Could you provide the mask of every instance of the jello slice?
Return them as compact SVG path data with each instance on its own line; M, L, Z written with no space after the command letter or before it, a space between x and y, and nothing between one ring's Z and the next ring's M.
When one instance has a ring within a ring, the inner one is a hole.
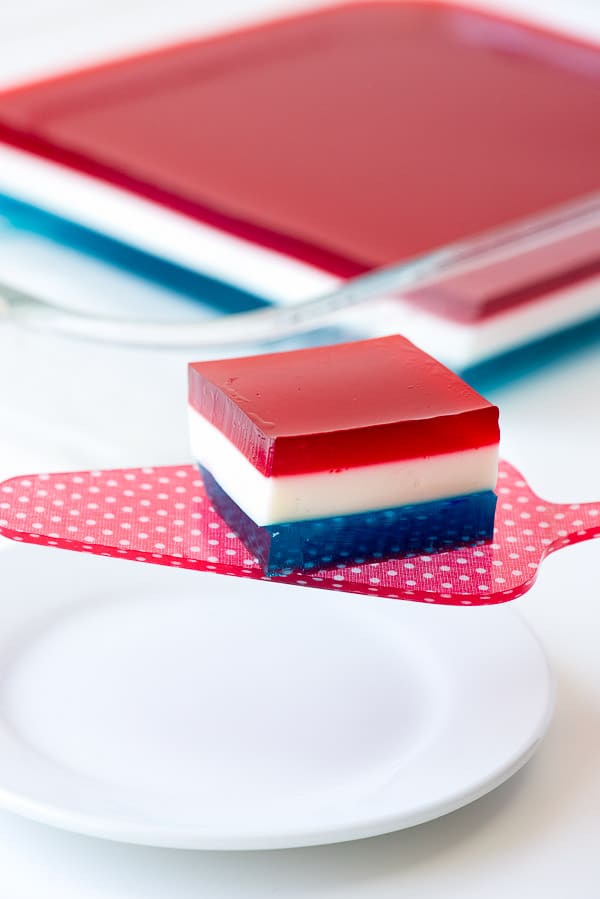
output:
M493 490L497 478L498 410L445 367L399 335L384 338L290 352L190 364L189 374L190 426L192 450L215 508L246 543L270 575L292 568L312 568L411 552L428 552L491 537L495 505Z

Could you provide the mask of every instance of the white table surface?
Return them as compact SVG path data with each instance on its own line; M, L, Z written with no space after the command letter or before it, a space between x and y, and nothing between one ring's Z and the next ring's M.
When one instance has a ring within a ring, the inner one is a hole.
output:
M0 896L12 899L130 899L219 897L336 897L374 899L505 899L506 895L594 899L600 895L600 659L600 540L555 553L543 566L536 587L516 604L543 641L558 679L558 706L551 730L534 760L507 784L472 805L445 818L408 831L359 842L310 849L252 853L197 853L124 846L65 833L0 812ZM36 470L174 463L188 458L184 409L186 354L109 348L19 331L5 324L0 329L0 477ZM600 345L598 341L488 395L502 410L503 455L519 466L542 495L558 500L600 499ZM116 49L150 42L301 4L222 0L217 11L187 0L154 5L137 0L89 0L23 0L0 7L0 82L6 83ZM523 11L585 35L600 35L600 0L519 0L499 2L486 5ZM3 601L18 601L18 585L3 582L1 577Z

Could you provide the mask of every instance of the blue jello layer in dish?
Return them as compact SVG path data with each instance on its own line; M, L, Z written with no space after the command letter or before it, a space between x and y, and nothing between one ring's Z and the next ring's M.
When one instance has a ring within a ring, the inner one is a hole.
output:
M443 551L477 542L485 542L492 538L497 497L491 490L434 501L363 513L259 526L246 515L223 490L207 470L199 466L207 493L215 509L258 560L267 575L280 575L299 570L312 570L342 565L346 566L385 558Z

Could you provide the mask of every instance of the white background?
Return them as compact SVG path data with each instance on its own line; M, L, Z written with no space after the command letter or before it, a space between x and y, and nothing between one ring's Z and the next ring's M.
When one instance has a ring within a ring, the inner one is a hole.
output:
M189 853L122 846L71 835L0 813L0 896L13 899L193 897L343 897L347 899L451 899L505 899L506 895L594 899L600 895L600 654L597 647L600 634L600 544L597 540L554 555L543 565L537 585L517 605L544 642L558 679L558 707L552 729L534 760L509 783L473 805L446 818L405 832L339 846L256 854ZM16 331L7 325L0 327L0 477L33 470L183 462L188 457L184 413L185 355L106 348ZM23 0L6 2L0 7L0 79L4 84L128 47L143 45L304 4L222 0L218 7L199 2L148 3L141 0ZM597 342L489 395L502 409L503 455L521 467L541 494L556 500L600 499L600 346ZM498 3L485 5L524 13L584 35L600 37L600 0L526 0ZM0 568L3 601L18 602L18 583L2 583Z

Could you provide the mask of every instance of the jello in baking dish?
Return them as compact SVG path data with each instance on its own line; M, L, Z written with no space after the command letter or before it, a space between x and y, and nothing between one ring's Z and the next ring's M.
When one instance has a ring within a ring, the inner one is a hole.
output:
M0 92L0 192L45 211L35 227L73 234L73 223L83 230L77 239L97 249L102 235L173 263L183 284L210 275L199 294L203 300L228 296L230 310L268 302L294 302L332 288L331 275L349 277L572 204L600 190L600 46L546 29L451 2L363 0L314 10L109 61ZM382 324L403 333L458 370L599 316L599 225L579 226L549 241L538 235L485 265L390 305ZM383 332L374 314L362 336Z
M456 375L400 335L383 338L244 358L192 363L189 368L189 410L192 453L203 474L206 489L217 511L255 554L268 574L361 562L390 555L433 551L492 537L499 440L498 409L474 391Z

